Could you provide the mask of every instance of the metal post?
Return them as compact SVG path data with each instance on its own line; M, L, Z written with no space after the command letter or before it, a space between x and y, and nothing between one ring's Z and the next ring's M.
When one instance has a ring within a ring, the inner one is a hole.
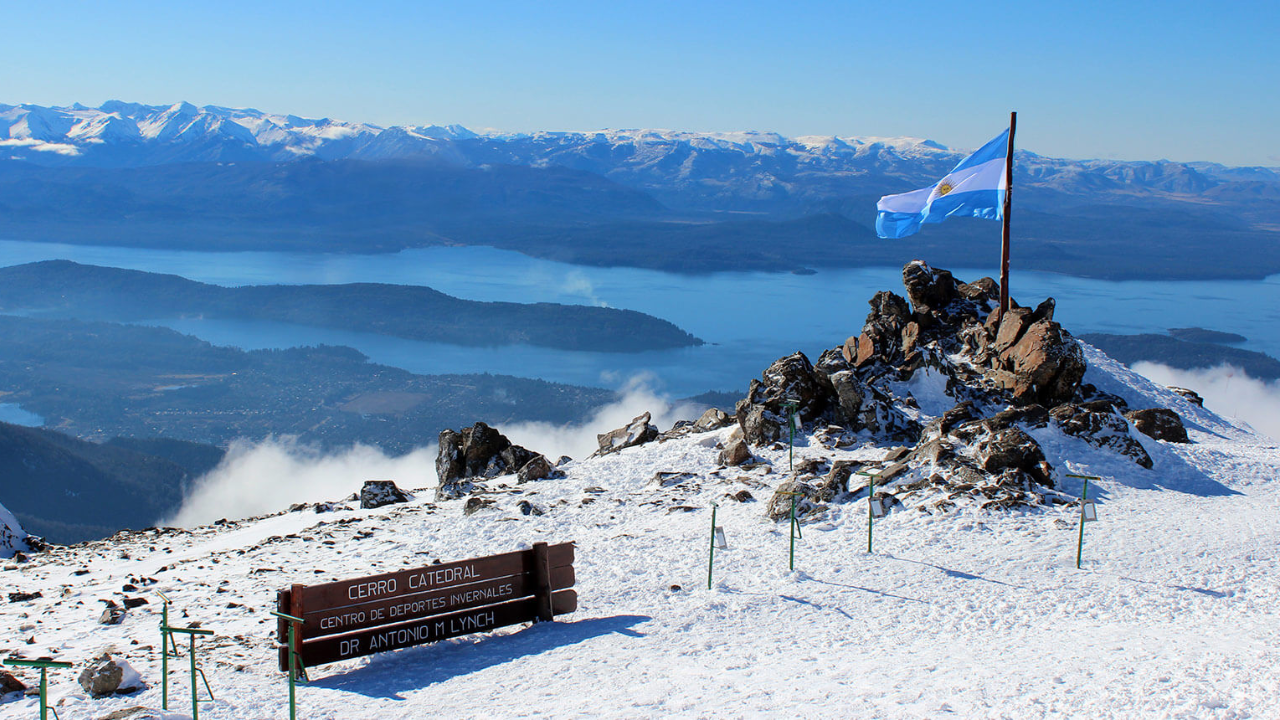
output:
M169 626L168 621L169 599L161 592L157 591L157 595L161 598L163 602L161 628L162 674L162 709L168 710L168 647L169 635L167 629Z
M713 574L715 541L716 515L718 504L713 502L712 505L713 510L711 518L711 526L709 550L708 581L708 590L712 589L713 581Z
M190 657L191 681L192 707L192 716L193 720L198 720L198 687L196 681L196 650L195 648L196 638L195 634L189 635L190 641L190 647L189 651Z
M1084 533L1085 517L1085 505L1087 501L1087 493L1089 480L1100 480L1100 477L1075 474L1067 474L1067 477L1072 477L1080 479L1084 481L1080 505L1080 521L1076 568L1080 569L1082 565L1082 554Z
M297 643L297 626L305 621L301 618L275 611L270 611L272 615L279 617L289 622L289 632L288 636L289 648L289 684L290 720L296 720L296 683L300 673L298 667L299 654Z
M38 667L41 673L39 702L40 716L41 720L48 720L48 711L53 710L54 716L58 719L58 713L47 705L47 668L71 668L73 663L49 660L25 660L13 658L3 660L4 665L24 667Z
M874 501L874 487L875 475L868 473L869 481L868 506L868 536L867 551L870 555L873 551L872 547L873 537L873 528L874 514L872 504Z
M1082 564L1082 553L1085 521L1084 518L1084 504L1087 500L1088 479L1085 479L1081 499L1081 510L1078 545L1077 562L1077 569L1080 569Z
M789 569L794 572L795 543L796 537L796 518L795 514L796 508L796 497L793 493L791 499L789 537L790 535L790 552Z

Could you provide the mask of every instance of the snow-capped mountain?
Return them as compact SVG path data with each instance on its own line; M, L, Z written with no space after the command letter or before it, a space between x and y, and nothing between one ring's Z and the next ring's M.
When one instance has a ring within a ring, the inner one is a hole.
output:
M774 203L795 210L835 195L909 188L935 180L966 152L920 138L806 136L791 138L768 132L701 133L650 129L585 132L476 133L458 125L382 126L187 103L159 106L110 101L97 108L0 105L0 159L16 159L43 165L129 167L181 162L234 161L287 161L307 158L376 160L430 158L469 168L499 163L539 167L558 165L598 174L631 187L646 190L673 206L696 209L759 210L759 203ZM1280 172L1266 168L1233 169L1206 163L1133 162L1060 160L1020 151L1021 182L1076 194L1139 190L1167 193L1198 193L1227 181L1280 182Z

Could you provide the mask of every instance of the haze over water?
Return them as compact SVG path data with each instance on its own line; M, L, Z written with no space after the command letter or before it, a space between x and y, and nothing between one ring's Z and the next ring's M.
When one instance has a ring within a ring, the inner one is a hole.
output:
M651 374L654 389L679 397L711 390L740 392L775 358L801 349L812 358L860 330L873 292L886 288L901 294L901 268L831 269L808 275L734 272L689 276L639 269L585 267L531 258L514 252L484 247L425 248L378 255L253 252L220 253L0 241L0 266L52 259L173 274L218 285L291 284L369 282L421 285L470 300L603 305L641 311L671 321L709 343L703 347L632 354L575 352L523 346L473 348L278 323L205 319L158 319L154 322L217 344L253 349L328 344L355 346L374 361L420 373L495 373L614 388L638 374ZM1017 272L1016 259L1011 282L1013 297L1026 306L1052 295L1058 301L1057 318L1071 332L1161 333L1170 327L1200 326L1245 335L1245 348L1280 356L1280 276L1254 281L1104 281L1047 273ZM948 268L962 281L997 273L992 269Z

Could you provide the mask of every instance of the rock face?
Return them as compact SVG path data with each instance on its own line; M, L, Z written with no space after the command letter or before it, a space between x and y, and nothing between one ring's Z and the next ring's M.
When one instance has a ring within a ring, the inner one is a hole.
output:
M657 427L650 423L651 414L647 412L635 418L625 426L597 436L599 450L593 455L601 456L649 442L658 438L659 434Z
M522 475L521 483L551 476L551 466L544 456L512 443L501 433L482 422L478 423L459 432L449 429L441 431L439 438L439 450L436 462L439 485L436 495L437 500L453 499L470 493L473 488L472 479L487 479L520 471L537 459L542 460ZM546 474L538 475L545 465Z
M1170 409L1162 408L1151 408L1131 411L1124 414L1125 418L1132 422L1136 429L1154 439L1180 443L1190 443L1189 437L1179 415Z
M377 481L371 480L364 483L359 494L360 505L361 509L370 509L408 501L412 497L399 489L393 481Z

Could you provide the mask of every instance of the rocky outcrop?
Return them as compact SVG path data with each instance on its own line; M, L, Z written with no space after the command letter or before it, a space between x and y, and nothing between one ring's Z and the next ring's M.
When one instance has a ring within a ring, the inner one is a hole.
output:
M1115 412L1103 412L1090 410L1080 406L1068 403L1053 408L1049 413L1062 431L1079 438L1096 447L1108 449L1128 457L1141 466L1148 469L1153 468L1153 462L1141 443L1130 434L1128 423L1124 417Z
M1196 406L1203 407L1204 403L1203 398L1194 391L1189 389L1173 386L1168 386L1168 389L1179 395Z
M1056 302L1050 297L1031 309L1011 301L1007 312L999 308L1000 286L989 277L966 283L916 260L903 268L904 297L885 290L873 294L862 330L811 363L802 352L775 361L736 406L736 418L748 446L759 446L786 440L789 408L823 446L844 447L867 440L907 443L900 456L854 470L840 463L824 479L795 476L795 490L814 505L866 497L866 483L853 487L853 472L878 472L877 492L886 493L886 506L895 507L908 496L923 510L945 509L968 495L986 507L1000 508L1070 501L1055 489L1055 471L1032 433L1053 423L1068 434L1127 457L1149 469L1153 463L1122 414L1129 410L1124 400L1083 382L1087 364L1080 344L1055 320ZM1134 424L1162 439L1182 438L1176 415L1164 409L1129 414ZM779 496L767 512L777 516Z
M835 423L855 432L866 430L877 436L892 437L911 436L919 427L892 403L889 395L861 380L838 349L824 353L816 368L801 351L782 358L770 365L759 380L752 380L747 397L737 403L734 414L748 444L759 446L787 439L789 431L787 413L794 412L801 425L823 425Z
M12 514L0 503L0 558L10 558L16 553L28 551L32 549L29 541L29 537Z
M359 494L360 507L365 510L393 504L406 502L413 497L399 489L393 481L365 481Z
M1134 428L1152 438L1165 441L1179 443L1190 443L1189 437L1180 417L1176 412L1165 408L1150 408L1124 413L1124 417L1133 423Z
M550 464L544 456L512 443L501 433L482 422L478 422L473 426L458 432L448 429L441 431L436 466L439 483L436 495L438 501L453 499L468 494L474 490L473 480L490 478L519 472L535 460L541 459L526 472L522 482L551 476ZM547 472L539 477L545 463Z
M658 438L659 432L656 426L651 423L651 414L647 412L635 418L625 426L597 436L599 449L592 456L601 456L646 443Z

